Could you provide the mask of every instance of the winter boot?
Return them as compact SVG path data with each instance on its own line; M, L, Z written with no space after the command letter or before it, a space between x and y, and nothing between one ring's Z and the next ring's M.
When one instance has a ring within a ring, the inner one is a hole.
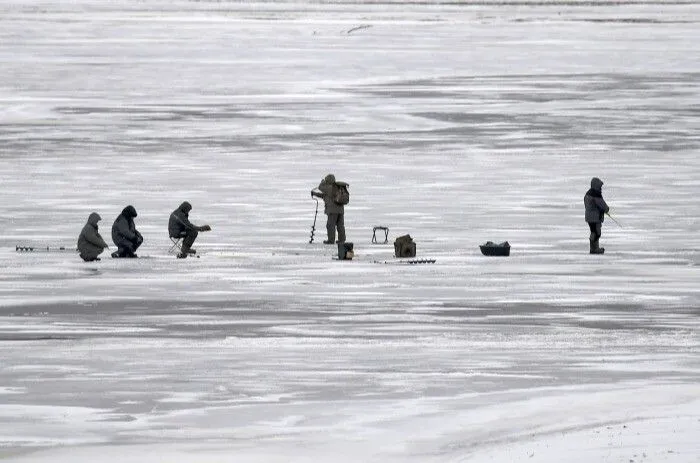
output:
M599 241L597 240L591 240L590 243L590 254L604 254L605 250L604 248L599 247Z

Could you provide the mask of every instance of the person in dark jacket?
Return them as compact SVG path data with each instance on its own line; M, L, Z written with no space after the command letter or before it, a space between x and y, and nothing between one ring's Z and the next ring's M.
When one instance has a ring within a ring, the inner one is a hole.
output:
M99 261L99 256L108 246L101 236L98 231L98 223L101 219L100 215L95 212L92 212L89 217L79 236L77 245L80 257L86 262Z
M604 214L609 213L609 208L602 196L602 191L603 181L596 177L591 179L591 187L586 193L584 197L585 213L585 220L588 224L590 229L590 254L603 254L605 249L599 246L599 242L602 232L602 225L604 221Z
M199 226L192 224L189 220L189 213L192 208L191 204L185 201L174 211L170 215L168 227L169 236L172 238L184 238L181 250L177 257L180 258L185 258L190 254L195 254L197 251L191 248L200 231L208 231L212 229L209 225Z
M317 189L321 192L311 191L311 195L324 199L324 212L327 216L327 240L323 241L324 244L335 244L336 228L338 233L338 242L345 242L346 238L344 222L344 206L336 203L333 199L333 189L336 183L335 175L329 173L320 183Z
M118 250L111 254L113 258L119 258L123 257L136 258L135 252L143 242L143 237L135 228L134 218L138 216L134 207L130 205L125 207L115 221L112 227L112 239Z

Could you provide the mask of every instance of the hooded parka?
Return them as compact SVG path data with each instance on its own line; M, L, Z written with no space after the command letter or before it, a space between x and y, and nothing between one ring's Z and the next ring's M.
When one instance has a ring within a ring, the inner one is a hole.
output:
M118 248L116 256L132 256L133 254L143 242L143 237L135 228L134 218L138 216L134 207L130 205L123 209L122 213L118 216L113 225L112 230L112 240Z
M585 221L589 223L604 223L604 214L609 212L609 208L602 196L602 191L603 181L596 177L591 179L591 188L586 193L584 197L585 213Z
M187 232L198 231L198 227L191 223L188 217L192 207L189 202L185 201L170 215L168 227L169 236L174 237L180 237L187 233Z
M100 215L95 212L92 212L89 217L79 236L77 245L80 257L87 261L95 260L108 246L101 236L98 231L98 223L101 219Z
M117 246L123 243L136 243L142 235L135 228L134 218L137 217L137 212L133 206L130 205L125 207L114 223L112 229L112 239Z

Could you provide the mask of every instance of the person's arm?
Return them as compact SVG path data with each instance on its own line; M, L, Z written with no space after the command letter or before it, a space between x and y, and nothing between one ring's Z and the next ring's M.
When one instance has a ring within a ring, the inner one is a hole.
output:
M211 227L208 225L198 226L194 224L189 221L188 217L183 214L176 214L176 219L188 230L195 230L199 232L210 231Z
M84 235L86 240L87 241L95 246L102 248L108 248L108 246L101 236L97 230L89 226Z
M327 184L324 179L318 186L318 190L320 190L320 193L319 197L324 198L327 196L331 194L332 185L328 184Z
M178 212L180 213L175 213L174 216L177 222L181 224L185 229L189 231L193 230L197 230L199 231L197 226L196 226L189 221L188 217L183 214L184 213Z
M595 203L597 208L603 213L607 213L609 212L609 208L607 204L604 199L602 197L598 198L595 198Z

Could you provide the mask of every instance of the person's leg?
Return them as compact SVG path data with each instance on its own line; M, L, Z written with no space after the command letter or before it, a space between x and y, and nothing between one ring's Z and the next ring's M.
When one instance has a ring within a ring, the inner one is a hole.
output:
M102 250L96 251L92 251L92 250L87 252L79 254L82 259L87 262L98 261L100 260L98 256L102 253Z
M128 241L124 240L116 243L117 247L117 251L111 254L113 258L118 258L133 257L135 256L134 251L134 244Z
M602 224L603 223L600 222L596 223L596 237L595 244L597 249L599 253L604 253L605 249L599 246L599 241L602 235Z
M344 214L339 214L336 223L337 228L338 232L338 242L345 242L346 240L346 236L344 222Z
M181 254L187 255L190 251L191 247L196 239L198 235L198 230L192 230L188 231L183 240L183 244L181 250Z
M599 239L601 235L601 223L589 222L590 236L589 235L590 249L590 254L596 254L601 253L599 246Z
M328 214L326 227L327 229L327 240L323 244L335 244L335 231L338 214Z
M132 244L132 249L134 253L140 246L143 242L143 238L141 235L137 235L136 239Z

